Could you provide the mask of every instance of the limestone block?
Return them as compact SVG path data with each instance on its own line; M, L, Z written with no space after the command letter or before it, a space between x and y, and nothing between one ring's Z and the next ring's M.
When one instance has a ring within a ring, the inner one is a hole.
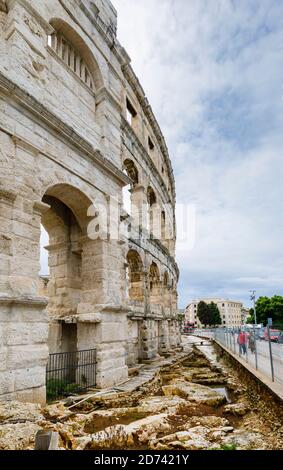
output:
M6 258L5 259L2 255L0 258L0 276L7 276L9 275L11 262L10 259Z
M121 368L123 368L125 365L125 354L122 355L124 356L118 357L113 357L113 359L111 360L103 361L99 361L97 365L97 371L101 371L103 373L110 370L115 370Z
M20 369L15 371L15 388L17 391L31 388L35 387L39 387L45 384L45 380L46 368L45 366L30 367L32 368Z
M9 323L13 322L18 323L29 324L29 328L32 329L33 327L30 323L42 323L40 324L48 323L49 317L47 310L38 309L38 307L26 305L8 307L6 308L1 304L1 316L0 318L2 323Z
M17 400L23 402L38 403L44 405L46 404L46 387L44 386L40 386L34 388L17 391L12 394L12 397Z
M14 371L6 371L4 372L0 372L0 396L6 394L10 393L14 391L15 381L15 375Z
M107 387L119 384L120 383L127 380L128 376L128 370L127 365L123 367L110 369L106 371L99 373L99 370L97 373L97 386L101 388Z
M106 322L108 323L103 323L100 325L101 337L101 341L104 342L110 342L125 341L127 338L127 333L125 325L116 322L114 323Z
M38 323L33 325L32 329L29 324L23 323L8 323L6 331L6 345L21 345L39 343L46 343L48 338L48 325L44 323L42 324Z
M7 367L7 348L5 347L0 347L0 371L5 371Z
M33 367L35 364L39 366L46 366L48 357L48 348L47 344L37 345L15 346L9 347L7 353L7 366L8 370L15 369L25 368L29 367Z

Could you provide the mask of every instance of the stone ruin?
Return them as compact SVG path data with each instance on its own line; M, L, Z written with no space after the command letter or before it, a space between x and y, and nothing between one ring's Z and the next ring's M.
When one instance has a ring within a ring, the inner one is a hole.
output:
M179 346L180 336L177 315L177 291L178 269L175 259L175 191L173 173L165 141L145 94L131 66L130 58L117 39L117 14L109 0L0 0L0 312L0 398L44 403L46 399L46 365L49 354L95 348L97 352L96 386L101 388L115 385L128 379L128 369L139 361L152 359ZM49 276L39 279L41 225L49 235L48 254ZM122 200L125 193L130 199L130 208L126 210Z

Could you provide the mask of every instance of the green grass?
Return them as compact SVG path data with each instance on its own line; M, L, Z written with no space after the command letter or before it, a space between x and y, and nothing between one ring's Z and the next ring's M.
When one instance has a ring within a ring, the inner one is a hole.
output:
M57 398L69 395L78 391L79 391L80 387L78 384L74 383L68 383L67 381L55 379L49 379L46 384L46 390L47 400L50 401L54 400Z
M229 450L231 451L236 450L236 444L225 444L221 445L220 449L223 450Z

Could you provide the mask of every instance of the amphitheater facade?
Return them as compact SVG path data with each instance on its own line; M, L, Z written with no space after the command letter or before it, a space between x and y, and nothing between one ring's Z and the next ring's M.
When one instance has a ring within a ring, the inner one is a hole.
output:
M173 173L165 141L142 87L131 66L130 58L117 39L117 14L109 0L0 0L0 338L0 399L14 399L44 403L46 398L46 364L50 353L97 349L96 384L100 388L114 386L128 379L128 370L138 362L150 360L177 347L180 339L177 315L177 292L178 270L175 260L175 191ZM49 235L48 254L49 278L39 279L40 241L41 225ZM125 194L130 195L131 208L126 210L123 201Z

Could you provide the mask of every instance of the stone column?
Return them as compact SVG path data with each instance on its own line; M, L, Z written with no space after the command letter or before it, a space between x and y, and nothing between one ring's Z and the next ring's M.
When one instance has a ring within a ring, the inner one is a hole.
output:
M162 336L161 345L161 353L163 352L167 352L170 348L169 333L169 329L168 320L162 320L161 331Z
M0 357L0 399L14 399L25 401L45 403L45 377L48 354L47 340L48 332L48 316L46 312L47 299L37 296L37 279L39 267L39 244L41 211L44 205L34 203L8 191L1 191L0 198L0 220L1 224L0 245Z
M126 365L127 316L128 310L121 305L121 264L123 260L121 253L121 246L117 240L92 240L85 238L82 247L82 288L81 301L78 307L78 349L86 349L95 348L97 352L97 387L103 387L112 386L126 380L128 376L128 369Z
M131 195L132 212L133 224L136 229L146 229L147 225L147 200L145 191L143 185L135 185L131 191L132 197Z
M153 238L160 240L161 238L161 214L159 206L156 202L151 208L152 216L153 220L152 233Z
M90 349L90 345L97 350L96 379L96 383L97 387L102 388L116 385L128 379L128 368L126 364L127 319L128 310L117 307L110 308L110 306L101 309L99 312L94 312L92 316L89 316L90 321L86 322L78 320L78 349ZM96 322L94 321L96 315Z
M141 350L142 359L146 360L155 358L158 353L158 321L151 318L150 319L144 318L142 322L141 331L141 338L142 352Z

